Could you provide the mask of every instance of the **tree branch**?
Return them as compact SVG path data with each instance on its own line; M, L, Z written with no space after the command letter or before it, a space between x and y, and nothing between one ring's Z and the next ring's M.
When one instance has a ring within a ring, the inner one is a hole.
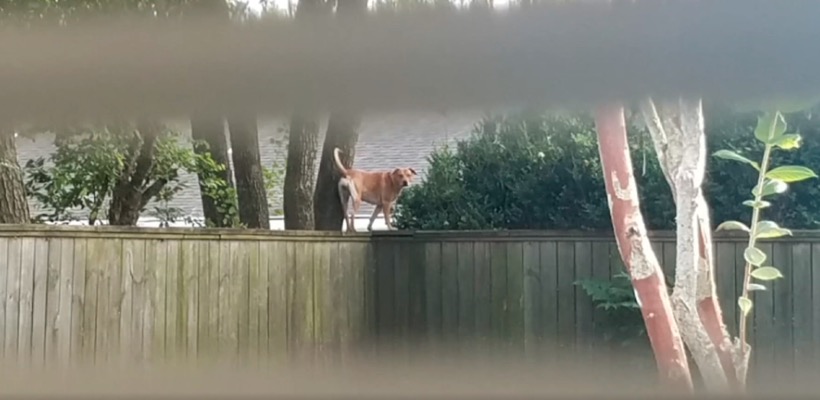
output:
M726 329L714 329L714 318L720 315L719 307L714 300L709 304L704 304L701 300L715 297L711 256L711 237L704 236L704 229L710 229L709 225L704 225L704 213L708 214L708 206L703 198L701 187L705 169L706 150L700 101L693 102L682 99L664 104L659 112L651 98L641 102L641 110L654 144L661 169L671 189L676 206L677 222L677 259L675 284L672 299L683 338L700 368L706 384L713 390L724 391L729 387L729 377L734 376L729 350L724 346L729 336L724 334ZM707 329L700 312L702 305L711 305L705 309L710 328Z
M142 145L136 160L136 165L131 177L131 183L135 186L140 186L144 184L154 164L155 145L161 130L157 123L140 119L137 123L137 130L142 138Z
M169 181L169 179L164 178L160 178L155 181L144 190L141 195L140 205L140 209L144 208L152 198L159 194L160 192Z

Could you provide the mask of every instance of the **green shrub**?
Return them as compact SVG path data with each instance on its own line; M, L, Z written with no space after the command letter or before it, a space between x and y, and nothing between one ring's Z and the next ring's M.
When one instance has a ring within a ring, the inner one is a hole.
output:
M611 226L600 164L594 123L588 115L517 114L503 117L489 116L477 124L471 137L458 143L455 149L445 147L430 154L427 176L422 183L408 189L400 198L396 213L396 225L403 229L444 230L501 229L610 230ZM643 212L649 229L674 229L675 208L669 188L660 170L650 138L641 128L630 127L629 138ZM713 221L749 220L750 209L736 206L749 197L747 185L737 183L754 181L753 171L730 161L710 157L704 191L712 209ZM759 143L747 140L757 123L756 114L739 114L720 107L705 109L709 153L722 149L729 149L754 156L763 150ZM772 218L795 229L820 229L820 191L816 184L796 185L767 211ZM807 113L790 115L787 122L805 136L804 145L800 150L776 155L774 162L803 165L813 169L820 169L820 141L812 139L820 134L820 124Z

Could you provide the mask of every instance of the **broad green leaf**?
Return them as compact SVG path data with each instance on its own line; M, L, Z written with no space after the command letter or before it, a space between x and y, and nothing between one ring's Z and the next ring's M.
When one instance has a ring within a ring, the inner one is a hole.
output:
M744 251L744 257L745 261L752 265L756 266L760 266L764 262L766 261L766 254L762 251L754 247L747 247Z
M758 123L755 129L755 137L762 142L766 144L769 144L781 138L784 134L787 128L785 120L780 112L775 112L773 113L766 113L762 116L758 118Z
M725 230L742 230L749 233L750 229L746 225L741 222L737 221L725 221L719 225L716 229L716 231Z
M716 157L724 159L737 161L745 163L750 165L759 171L760 167L758 163L747 158L735 152L728 150L720 150L712 154Z
M785 192L789 186L786 183L778 179L771 179L764 182L762 191L761 196L766 196L774 194L779 194ZM753 195L757 196L759 191L757 184L752 191Z
M797 134L785 134L777 140L773 145L780 148L784 150L791 150L799 148L802 144L802 139L801 135Z
M766 178L779 180L788 183L796 182L812 178L818 178L817 174L809 168L801 166L781 166L771 170L766 173Z
M742 204L753 208L759 208L761 209L769 207L771 204L770 202L763 200L757 201L751 200L747 200L742 203Z
M751 291L765 291L768 289L763 285L755 283L749 283L747 287L748 290Z
M778 269L774 267L768 266L758 268L754 269L751 273L752 277L759 280L766 281L774 280L783 277L782 273Z
M753 304L751 300L745 297L740 297L738 300L738 304L741 311L742 311L743 315L748 315L751 310L753 306Z
M755 233L755 238L761 239L782 237L783 236L791 236L792 232L788 229L784 228L778 226L778 224L772 221L765 220L758 222L757 227Z

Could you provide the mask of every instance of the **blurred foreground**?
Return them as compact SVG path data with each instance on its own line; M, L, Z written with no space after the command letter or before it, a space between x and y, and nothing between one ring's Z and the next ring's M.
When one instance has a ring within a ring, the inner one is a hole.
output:
M619 364L615 359L603 364L595 357L580 358L556 353L533 358L494 356L485 351L477 350L472 353L459 355L443 352L417 351L411 356L390 356L386 354L350 359L342 363L310 363L293 361L267 365L251 365L239 363L194 363L157 366L153 368L138 368L128 365L101 365L91 368L47 369L38 371L10 368L0 373L0 395L33 395L54 397L84 395L201 396L322 396L410 396L429 397L441 395L454 396L547 396L564 397L599 396L603 397L640 396L671 396L656 385L656 375L650 364L636 367L634 363ZM806 371L805 376L785 379L760 385L753 381L749 393L755 395L802 395L818 393L817 371ZM623 357L627 355L608 354L607 357Z

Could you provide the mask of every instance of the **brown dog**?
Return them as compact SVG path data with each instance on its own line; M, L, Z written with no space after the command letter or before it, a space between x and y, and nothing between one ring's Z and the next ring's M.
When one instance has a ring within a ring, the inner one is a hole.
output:
M391 171L373 172L345 168L339 157L340 149L334 148L334 157L336 166L342 176L338 183L339 194L347 226L347 231L355 232L354 222L355 216L363 201L376 206L370 219L367 229L372 231L372 226L379 212L383 212L384 218L388 229L394 229L391 222L391 215L396 202L402 190L411 183L413 178L417 175L415 170L411 168L397 168ZM349 206L348 202L352 202L352 207Z

